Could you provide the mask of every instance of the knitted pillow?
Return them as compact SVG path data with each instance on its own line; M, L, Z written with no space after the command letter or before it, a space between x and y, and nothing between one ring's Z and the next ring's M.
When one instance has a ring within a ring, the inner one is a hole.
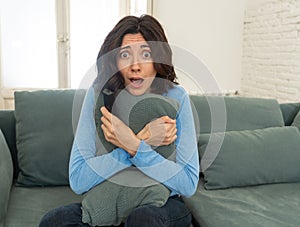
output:
M123 89L118 95L114 101L111 112L120 119L133 130L133 132L137 134L140 130L142 130L146 124L155 119L166 115L175 120L179 106L179 103L176 101L167 97L155 94L145 94L138 96L131 95L130 93ZM98 136L107 153L108 152L112 151L116 146L110 143L105 140L101 126L102 122L101 121L102 114L100 109L104 104L105 100L102 94L98 97L95 109L95 120ZM162 155L167 158L172 154L175 149L175 144L173 143L167 146L151 147Z
M170 192L164 185L158 183L148 186L143 186L139 187L123 185L107 180L98 185L85 194L82 203L82 221L92 226L112 226L110 225L118 226L125 221L128 216L132 211L136 207L144 205L151 205L159 207L163 206L169 198ZM148 177L144 175L145 178Z
M165 204L171 192L163 185L158 183L145 187L131 187L108 181L103 182L85 194L82 204L83 222L93 225L118 225L125 220L135 207L147 204L160 207ZM179 105L177 102L161 95L150 94L146 94L139 96L133 96L124 89L116 98L111 110L113 114L120 118L126 124L136 133L137 133L149 122L156 118L167 115L175 120ZM100 94L96 102L95 113L95 121L98 134L100 140L107 152L111 151L116 147L105 140L101 126L101 116L100 107L104 105L104 98ZM157 152L166 158L170 157L175 150L175 144L173 143L167 146L153 147ZM145 179L150 177L142 174Z

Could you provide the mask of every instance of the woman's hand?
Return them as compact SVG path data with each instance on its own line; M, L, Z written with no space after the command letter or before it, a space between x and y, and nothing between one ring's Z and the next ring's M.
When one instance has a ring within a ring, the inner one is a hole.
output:
M139 139L143 140L150 145L155 146L169 145L170 144L176 140L177 136L176 120L172 119L168 116L164 116L148 123L137 135Z
M140 139L135 135L131 129L118 118L109 112L105 107L101 107L100 111L101 111L103 116L101 118L102 123L101 127L103 131L106 140L111 143L127 151L130 155L134 156L135 155L140 143Z

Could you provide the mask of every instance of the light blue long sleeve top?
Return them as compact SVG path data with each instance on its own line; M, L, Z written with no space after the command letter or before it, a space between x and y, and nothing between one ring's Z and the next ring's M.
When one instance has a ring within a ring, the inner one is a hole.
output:
M187 197L192 196L196 190L199 178L199 164L196 133L191 105L189 97L185 90L180 85L175 85L174 88L169 89L165 96L177 100L180 104L176 119L177 134L177 138L175 142L176 150L176 156L175 160L166 159L154 150L145 141L141 141L135 156L129 155L123 148L116 148L111 152L100 155L96 155L97 151L96 141L97 137L94 115L94 110L96 102L94 88L92 87L88 89L83 104L72 148L69 165L69 175L70 185L73 191L78 194L85 193L95 186L123 170L129 167L134 166L144 174L161 183L171 190L170 196L178 194Z

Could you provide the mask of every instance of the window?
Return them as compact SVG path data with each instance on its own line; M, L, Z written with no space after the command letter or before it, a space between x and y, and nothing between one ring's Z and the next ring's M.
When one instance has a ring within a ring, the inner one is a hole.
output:
M130 14L132 15L139 16L143 14L147 13L152 15L152 1L142 0L130 0Z
M91 73L96 69L94 65L96 62L96 58L104 39L108 33L118 21L120 17L127 14L139 16L148 12L151 13L151 1L143 0L133 0L127 1L111 0L107 1L91 0L85 0L85 4L82 4L82 0L72 0L70 3L70 43L71 49L70 53L71 77L71 87L76 88L81 87L81 82L87 74Z
M40 88L45 87L54 88L58 86L57 67L56 29L55 18L55 2L52 0L28 0L24 1L20 0L0 0L1 44L1 55L2 87L33 87Z
M129 14L139 16L145 13L151 14L152 0L42 0L0 0L0 105L0 109L6 108L11 109L13 104L13 91L17 89L33 89L78 88L81 81L87 72L96 61L97 55L104 38L118 20L122 17ZM10 101L8 105L5 104L6 100Z
M102 1L96 0L85 0L85 4L82 4L82 0L72 0L70 3L70 44L71 48L70 53L70 64L71 68L70 72L71 78L71 88L78 88L83 77L96 61L96 58L102 43L107 34L117 22L120 18L119 5L119 0Z

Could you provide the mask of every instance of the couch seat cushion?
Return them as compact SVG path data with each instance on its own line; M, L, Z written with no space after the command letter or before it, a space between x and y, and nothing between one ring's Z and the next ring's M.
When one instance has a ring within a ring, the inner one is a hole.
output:
M203 180L201 180L198 186L197 192L192 197L184 199L189 208L190 208L195 220L194 226L208 227L232 226L230 227L251 226L261 227L270 226L299 226L300 220L300 183L273 184L257 186L225 189L217 190L205 190Z
M53 209L60 206L69 204L74 203L81 202L82 196L75 194L68 186L50 187L19 187L13 186L7 214L6 219L6 226L11 227L37 227L40 221L44 214Z

